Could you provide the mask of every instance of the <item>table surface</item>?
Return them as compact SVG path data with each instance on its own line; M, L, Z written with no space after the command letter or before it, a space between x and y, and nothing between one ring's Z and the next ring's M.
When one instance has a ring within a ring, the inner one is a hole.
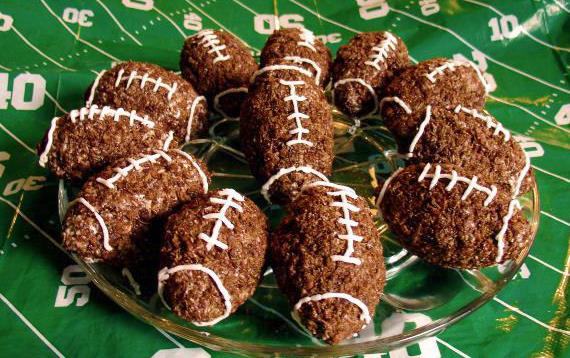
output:
M381 0L321 1L277 0L278 20L274 15L273 0L187 0L5 1L0 1L0 183L0 356L151 356L164 357L182 353L220 357L223 353L208 351L138 321L105 297L60 249L56 198L57 180L38 165L34 149L53 117L83 104L83 92L98 72L126 59L152 62L177 71L180 46L184 38L203 28L223 28L241 37L257 54L277 20L283 26L304 26L323 36L333 52L359 31L389 30L404 38L415 61L441 56L449 57L462 56L475 62L497 88L489 95L487 109L515 134L531 158L541 195L541 221L537 239L525 264L510 285L484 307L436 337L390 353L390 357L423 356L570 356L568 302L570 211L570 167L567 162L570 145L570 2L566 0L512 0L494 1L456 0L388 1ZM426 314L403 312L399 318L411 323L431 320Z

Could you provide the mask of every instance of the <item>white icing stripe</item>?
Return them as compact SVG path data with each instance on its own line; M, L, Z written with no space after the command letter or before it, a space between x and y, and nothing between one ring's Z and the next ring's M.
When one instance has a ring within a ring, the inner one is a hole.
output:
M501 262L504 254L504 248L505 244L504 241L504 237L508 228L509 223L516 209L521 210L521 205L517 199L513 199L509 204L508 211L506 215L502 218L503 224L501 229L495 238L497 242L497 253L496 262L499 263Z
M208 193L208 178L207 176L192 156L182 150L176 149L174 151L179 153L186 157L191 163L198 172L199 175L202 181L202 185L203 187L204 193Z
M123 77L125 71L124 69L120 69L117 74L117 77L115 83L115 87L118 87L121 81L127 80L126 89L130 87L132 83L135 79L140 80L140 88L143 89L147 82L154 84L152 91L157 92L160 88L164 88L167 92L167 96L168 100L171 100L178 87L178 83L174 81L171 85L164 83L161 77L159 77L156 79L150 77L148 72L144 73L142 76L138 74L136 70L131 71L127 76Z
M299 36L301 41L297 41L297 45L309 48L310 49L314 52L318 52L314 46L315 42L315 37L313 32L305 28L301 28Z
M82 121L86 119L93 120L97 115L99 120L103 120L106 116L112 116L114 121L118 122L122 116L126 116L128 117L130 125L134 125L134 121L142 123L141 124L150 128L154 128L155 122L149 119L146 115L142 117L137 115L136 111L128 111L120 107L116 109L106 106L100 108L96 105L92 105L89 107L83 107L77 110L73 110L68 114L72 123L76 123L77 120Z
M379 104L379 111L381 111L385 102L394 102L398 104L407 114L411 114L413 112L412 111L408 104L401 99L401 98L395 96L393 97L383 97Z
M105 70L99 72L94 81L90 91L90 94L87 101L86 102L86 107L92 106L91 105L94 99L95 92L98 86L99 82L101 78L107 71Z
M483 75L477 65L476 65L471 61L467 60L467 63L474 69L477 74L478 78L483 86L485 90L485 94L488 94L490 90L490 86L485 79Z
M306 63L310 65L314 68L315 72L315 82L318 86L320 83L321 69L319 65L314 61L308 58L306 58L298 56L285 56L283 59L287 61L291 61L298 64Z
M377 111L379 103L377 94L372 86L364 80L360 78L345 78L338 81L334 84L332 94L332 100L335 105L335 99L334 92L338 86L345 85L343 84L354 82L359 84L365 87L369 92L372 95L374 104L372 110L368 113L362 116L364 117L373 114Z
M361 300L354 297L348 294L344 293L330 292L326 292L328 293L313 295L302 298L296 303L294 307L294 311L298 311L304 303L319 301L325 299L338 298L346 300L355 305L359 307L361 311L360 320L364 321L368 324L371 320L371 316L367 307Z
M228 53L224 54L222 51L226 49L226 45L221 45L221 41L214 31L209 29L205 29L192 36L201 39L200 43L205 47L211 47L207 54L214 53L217 55L213 60L213 64L229 60L231 57Z
M206 100L204 96L197 96L193 101L191 105L189 117L187 125L187 129L185 139L186 142L190 141L191 137L192 126L196 109L197 106L200 101L204 101Z
M141 295L140 285L139 284L134 278L132 274L129 269L125 267L125 268L122 269L122 276L126 278L133 289L136 295L139 296Z
M292 102L293 112L287 118L288 120L295 119L296 128L288 132L291 134L296 135L295 139L292 139L286 142L287 147L298 144L306 145L312 147L314 143L303 139L303 134L308 134L309 130L303 127L301 120L311 119L308 115L299 111L299 103L308 99L304 96L299 96L296 92L296 86L305 86L305 81L287 81L280 79L278 83L289 87L290 95L284 98L284 102Z
M46 165L48 161L48 155L53 145L54 139L54 133L57 127L57 122L59 118L60 117L56 117L52 119L49 131L48 132L47 138L47 142L43 152L41 154L39 160L39 164L40 166L45 168Z
M169 131L168 135L163 144L163 148L162 149L163 151L167 151L169 148L172 141L174 137L174 133L173 131Z
M227 218L226 213L231 207L241 213L243 212L243 207L236 202L242 202L246 199L233 189L224 189L219 192L220 197L221 196L226 198L218 198L212 197L208 200L213 204L221 204L222 208L218 212L204 215L203 218L207 220L216 219L214 226L210 235L203 233L198 234L198 238L203 240L207 243L206 248L208 252L215 246L224 250L228 249L228 245L218 239L222 226L226 226L230 230L234 230L234 224Z
M215 284L222 296L224 301L225 311L222 315L212 320L204 322L200 322L192 321L192 324L199 326L211 326L221 321L229 316L232 309L231 296L218 275L212 270L200 264L189 264L185 265L180 265L170 268L165 267L158 272L158 293L159 297L166 308L170 309L163 296L164 286L164 282L169 279L171 275L181 271L200 271L208 274Z
M414 137L409 147L408 153L408 157L412 157L415 147L423 134L425 130L425 128L429 123L431 119L431 105L427 105L426 108L426 112L424 120L422 122L419 127L418 131Z
M309 71L303 68L298 66L288 65L269 65L271 66L266 66L258 70L254 73L250 79L250 83L254 83L255 79L259 76L266 72L281 70L289 70L296 71L305 75L312 78L313 74Z
M114 251L110 244L110 239L108 229L103 218L93 206L85 199L80 197L77 201L85 206L89 210L93 213L95 217L101 228L103 236L103 246L106 251Z
M425 74L425 76L430 82L435 83L436 81L436 77L439 75L443 75L446 70L448 70L452 72L456 70L457 67L464 66L470 66L470 64L466 62L454 60L448 60L442 65L437 67L431 72L427 74Z
M390 50L396 50L397 40L393 34L389 32L385 32L386 38L377 45L372 48L373 53L369 56L369 60L365 62L365 64L373 67L380 72L381 69L379 63L384 61L388 56Z
M466 199L473 190L476 190L487 194L487 197L483 204L485 207L489 205L495 197L497 193L497 187L491 184L490 188L477 184L478 177L470 178L459 176L455 170L450 174L441 173L441 166L436 164L434 174L428 174L431 167L430 162L424 166L423 170L418 178L418 182L422 182L426 178L432 178L429 188L430 191L435 187L441 178L450 179L449 183L445 188L446 192L453 189L457 182L462 182L468 184L468 186L463 194L461 198L462 201Z
M488 128L495 128L493 135L503 134L503 138L504 142L510 141L511 136L510 131L504 128L502 124L498 121L494 121L491 116L484 115L479 112L475 109L471 109L461 106L463 105L458 105L454 110L455 113L462 111L470 115L474 118L481 120L485 122Z
M267 202L271 203L271 201L268 192L271 186L275 181L279 180L282 176L287 175L293 172L302 172L308 174L312 174L324 181L328 181L328 178L322 173L308 166L300 166L298 167L294 167L282 168L274 175L270 177L262 187L260 192Z
M146 155L139 159L135 160L130 158L128 160L131 164L123 168L115 168L114 170L117 174L110 178L106 179L100 177L96 178L96 181L106 186L110 189L116 189L114 184L121 179L125 177L133 170L141 170L143 169L141 165L147 163L154 163L160 158L164 158L167 162L171 162L172 158L165 153L164 151L160 150L155 150L155 154L151 155Z
M521 152L522 151L525 158L525 164L523 168L519 174L519 176L517 179L515 188L513 194L514 192L513 197L517 197L520 192L520 189L524 180L525 177L529 170L531 165L530 160L528 156L525 151L521 148Z
M232 119L236 119L240 117L232 117L225 113L221 107L219 102L221 97L222 97L229 94L240 93L248 93L248 88L244 87L239 87L235 88L230 88L219 93L214 97L214 100L213 105L215 110L221 114L226 118Z
M382 187L379 195L376 202L376 207L380 208L379 207L382 201L389 184L403 169L404 168L399 168L391 174L384 183Z

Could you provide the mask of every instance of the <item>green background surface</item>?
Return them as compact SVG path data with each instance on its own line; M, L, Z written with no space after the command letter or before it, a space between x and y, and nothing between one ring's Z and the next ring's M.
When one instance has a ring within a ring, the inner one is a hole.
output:
M180 353L219 356L226 354L208 351L145 324L120 309L95 288L58 246L60 228L57 213L57 180L37 165L34 149L53 117L83 104L83 92L98 72L124 60L150 61L176 71L182 39L203 28L223 28L244 39L254 52L258 52L275 22L273 0L214 0L204 1L172 0L14 1L0 0L0 356L145 356ZM484 307L436 337L387 354L391 357L421 356L434 357L570 356L568 302L570 211L570 170L568 154L570 147L570 3L566 0L451 1L443 0L399 1L388 0L328 1L277 0L280 26L304 26L325 37L333 52L357 32L389 29L404 39L414 60L460 55L475 62L496 84L486 108L514 132L530 155L539 185L541 200L541 225L530 256L511 284ZM422 314L411 314L409 321L430 319Z

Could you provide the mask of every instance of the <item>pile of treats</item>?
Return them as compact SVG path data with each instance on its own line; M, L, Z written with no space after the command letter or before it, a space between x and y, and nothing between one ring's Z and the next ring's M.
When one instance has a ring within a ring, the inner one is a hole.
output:
M454 268L481 268L517 257L529 244L529 228L516 197L530 190L533 180L525 154L506 129L484 110L486 84L480 71L470 63L437 58L411 66L405 44L396 35L386 32L360 33L339 49L334 63L326 46L306 29L282 29L269 36L258 64L240 41L225 31L203 30L185 40L180 59L181 76L152 64L127 61L101 73L86 91L86 105L54 120L38 147L39 163L61 178L83 185L76 199L71 202L63 224L63 247L90 263L99 262L137 272L151 271L163 306L197 326L213 326L237 310L253 294L267 265L273 268L279 287L289 300L294 317L313 335L332 344L353 336L370 323L380 299L386 278L381 241L368 203L351 188L330 182L333 159L333 121L325 90L330 85L334 106L356 121L379 112L395 138L407 166L394 172L378 193L378 206L385 221L404 247L431 264ZM211 176L206 165L178 147L207 133L209 110L239 120L242 149L266 199L285 207L287 214L278 227L270 232L266 217L254 202L232 189L209 190Z

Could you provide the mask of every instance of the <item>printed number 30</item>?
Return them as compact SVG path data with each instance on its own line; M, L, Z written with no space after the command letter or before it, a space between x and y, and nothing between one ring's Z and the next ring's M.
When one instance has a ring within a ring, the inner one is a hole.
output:
M9 76L8 73L0 73L0 109L8 109L8 100L11 99L11 103L14 108L18 110L35 110L41 107L44 102L46 83L45 79L41 75L35 74L21 74L15 77L13 81L13 88L11 92L8 89ZM28 85L32 85L32 93L30 99L26 99L26 88Z

